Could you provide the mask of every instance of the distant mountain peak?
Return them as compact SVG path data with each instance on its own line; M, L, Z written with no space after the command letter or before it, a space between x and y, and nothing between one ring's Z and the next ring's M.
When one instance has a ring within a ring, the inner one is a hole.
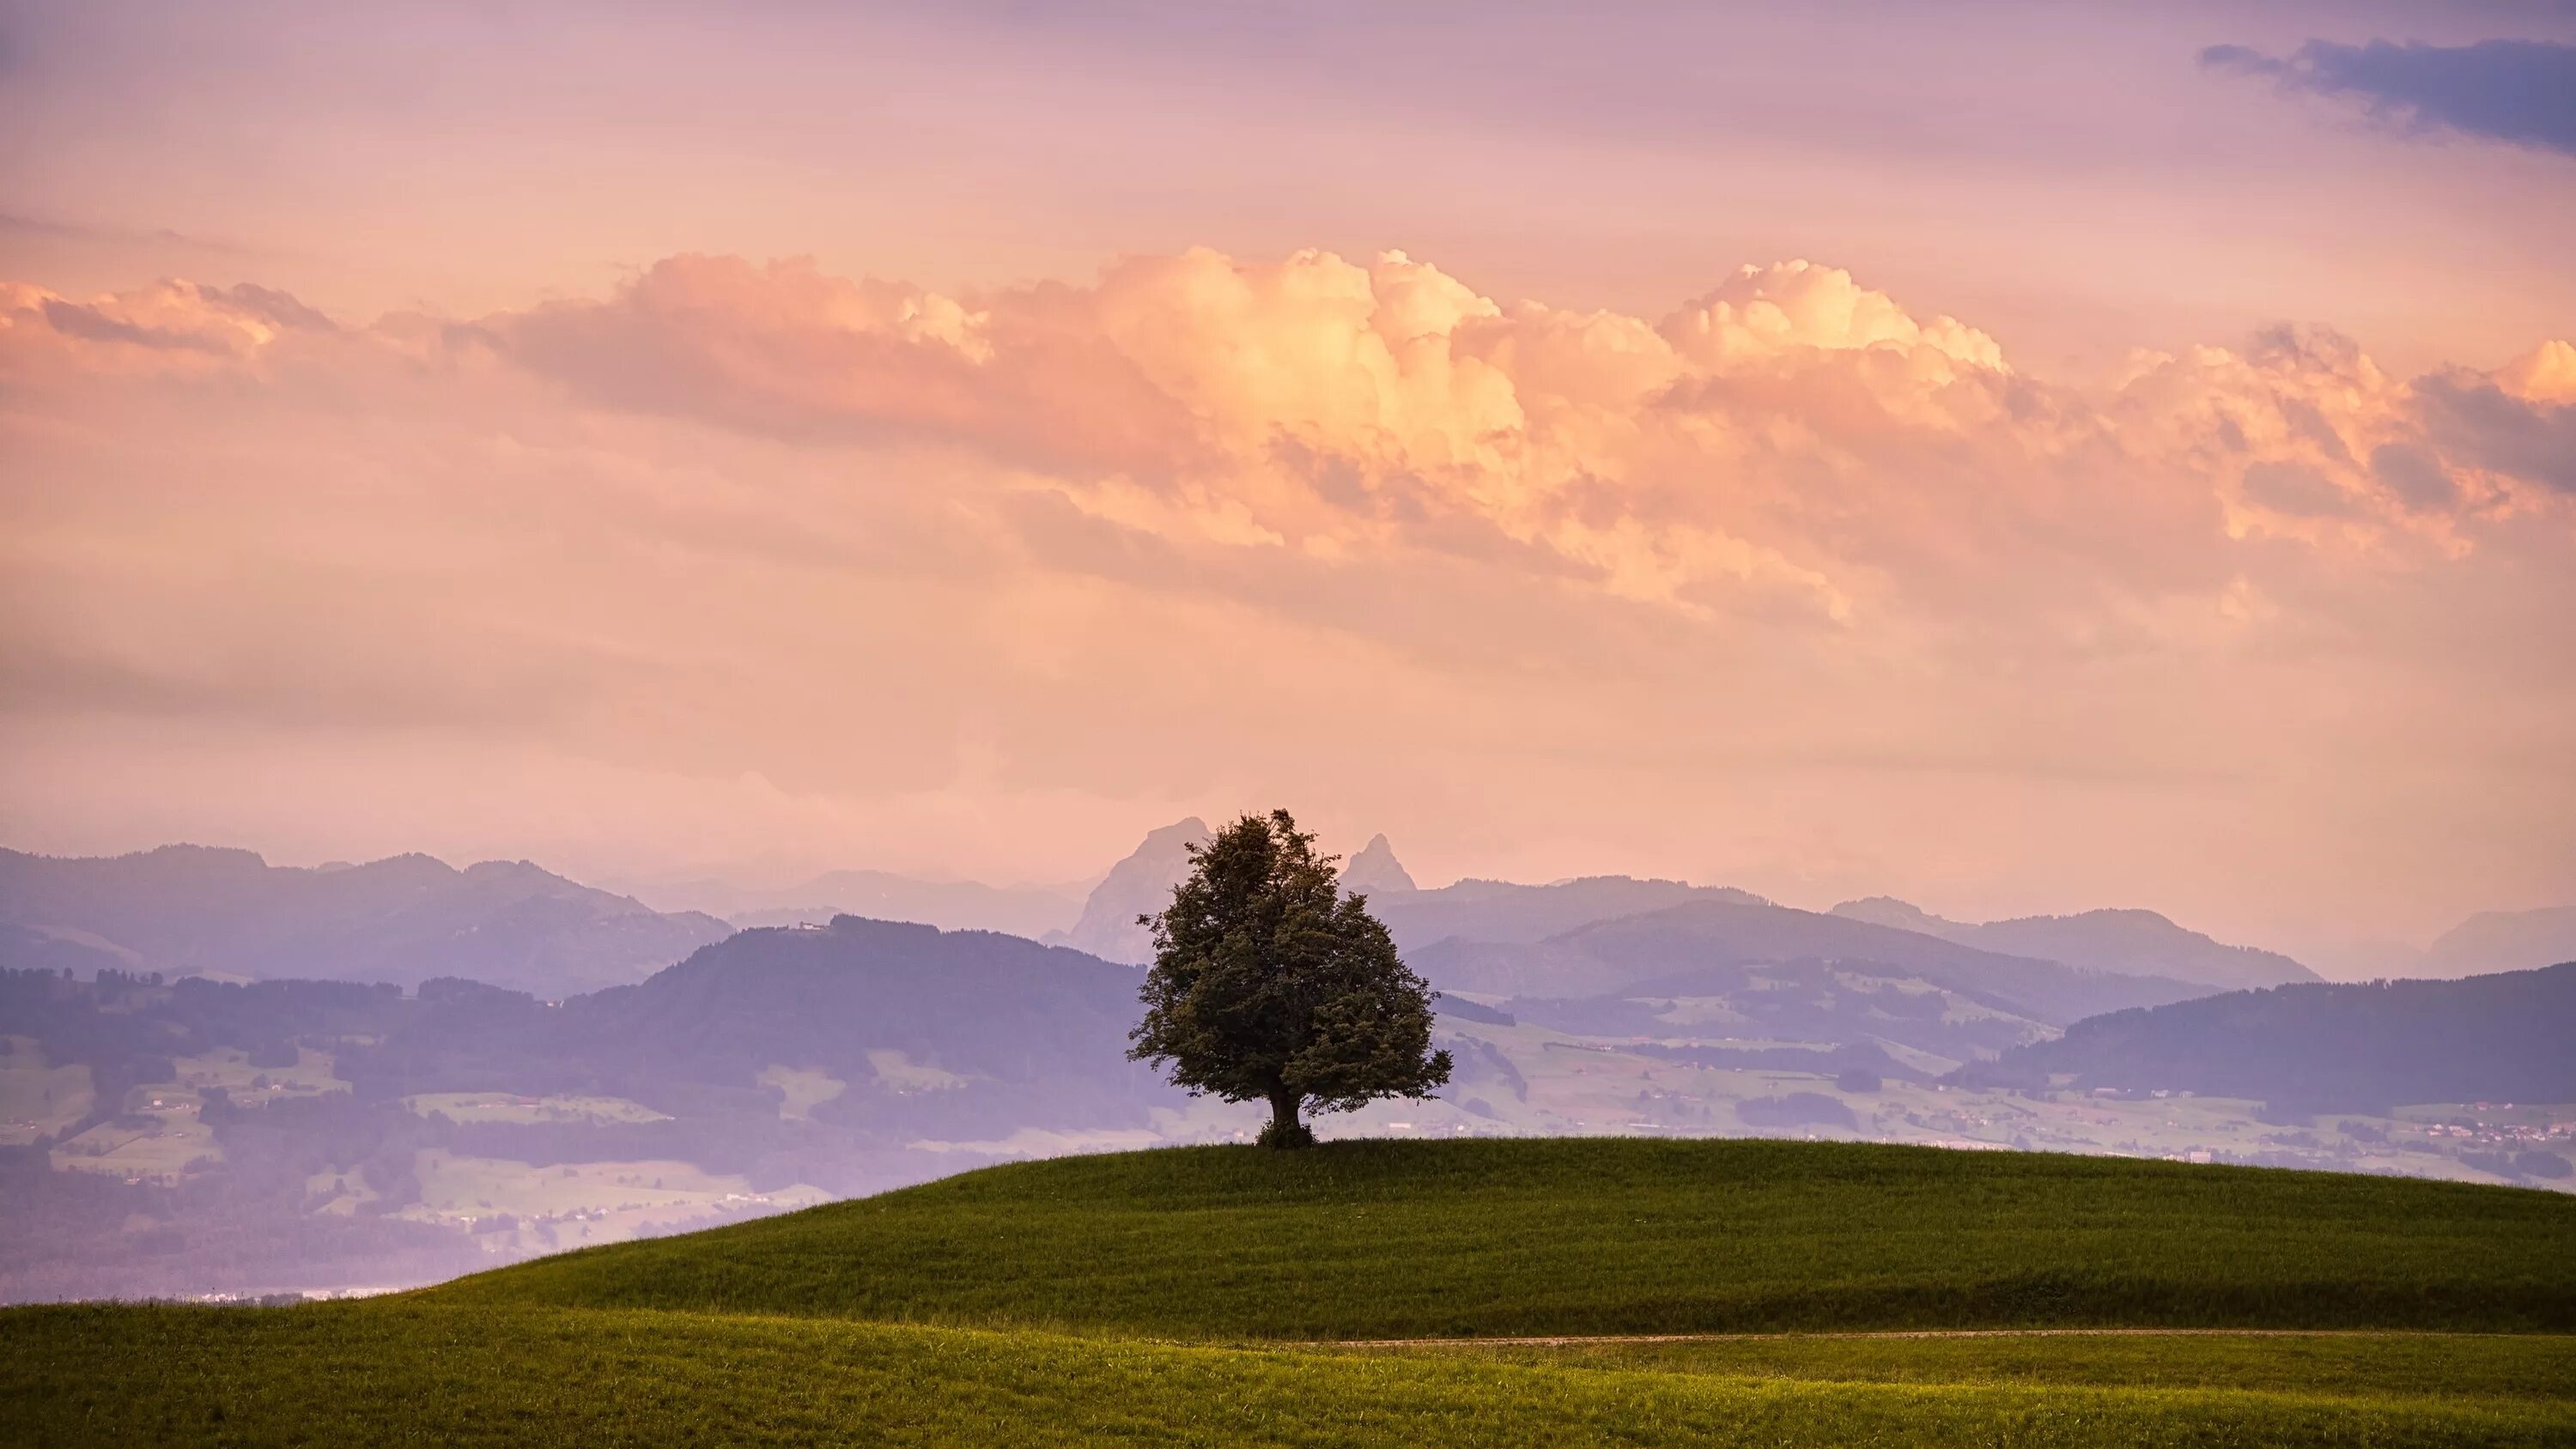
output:
M1213 838L1211 828L1199 817L1191 816L1167 826L1150 831L1138 848L1128 859L1184 848L1189 845L1206 843Z
M1208 843L1214 837L1204 821L1194 816L1150 832L1136 849L1114 866L1086 901L1081 916L1069 932L1049 934L1048 943L1069 945L1109 960L1141 965L1150 955L1150 933L1136 922L1139 916L1157 913L1169 905L1173 888L1190 872L1190 847Z
M1419 886L1395 855L1385 834L1379 833L1371 837L1366 846L1347 861L1341 872L1340 883L1344 890L1374 897L1415 892Z

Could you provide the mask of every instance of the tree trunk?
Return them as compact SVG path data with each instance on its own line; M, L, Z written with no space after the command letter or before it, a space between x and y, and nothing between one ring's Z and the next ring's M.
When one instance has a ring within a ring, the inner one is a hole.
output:
M1268 1095L1274 1117L1260 1135L1262 1145L1281 1150L1293 1149L1310 1145L1313 1137L1299 1122L1299 1109L1304 1095L1300 1092L1283 1088L1274 1090Z

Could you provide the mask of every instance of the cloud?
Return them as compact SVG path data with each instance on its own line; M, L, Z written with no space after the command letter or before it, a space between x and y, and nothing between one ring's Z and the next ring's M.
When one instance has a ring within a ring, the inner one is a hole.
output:
M650 842L659 817L709 851L879 862L936 832L924 862L1042 873L1121 848L1138 825L1253 797L1449 831L1460 860L1505 870L1474 841L1533 842L1530 869L1666 868L1713 838L1869 871L1896 859L1993 864L2145 892L2204 865L2220 886L2298 862L2321 900L2356 840L2390 842L2387 881L2447 870L2476 883L2565 865L2543 822L2576 818L2563 760L2576 660L2555 620L2576 616L2576 504L2564 472L2576 349L2549 343L2498 369L2392 375L2353 338L2314 327L2136 357L2100 380L2033 374L1989 335L1815 261L1738 268L1673 307L1639 315L1497 298L1419 257L1197 252L1118 259L1091 277L954 293L791 262L675 256L603 294L467 318L328 319L283 292L175 280L94 297L0 284L0 796L12 818L366 850L541 851L562 838ZM2219 846L2202 792L2227 789Z
M1999 371L2006 367L2000 348L1991 337L1943 315L1921 323L1885 294L1861 288L1847 271L1797 260L1767 267L1745 266L1723 285L1666 319L1659 330L1677 350L1714 371L1746 358L1770 359L1805 348L1829 353L1883 348L1910 361L1921 358Z
M139 228L72 221L0 211L0 234L85 243L123 246L144 245L179 247L205 253L239 256L249 255L259 250L235 242L189 234L170 228ZM5 61L0 61L0 73L5 73Z
M0 334L23 349L55 343L112 344L105 348L53 347L53 362L91 369L115 369L126 348L169 354L194 354L204 359L247 360L287 333L327 333L336 327L326 315L284 292L252 284L210 287L183 280L168 280L150 287L80 302L25 284L0 282Z
M2576 156L2576 46L2531 40L2490 39L2459 47L2375 40L2359 46L2312 39L2284 58L2234 44L2204 48L2199 59L2206 68L2275 79L2284 90L2359 101L2374 119L2414 134L2457 133Z
M2491 379L2474 376L2428 378L2422 390L2429 434L2450 454L2478 467L2576 496L2576 404L2537 403L2511 394Z
M1842 270L1801 260L1746 268L1658 319L1498 301L1399 251L1361 262L1313 250L1266 263L1200 250L1117 261L1086 286L1047 282L950 297L903 282L830 276L812 264L687 255L660 262L612 294L440 325L402 317L348 331L281 291L175 282L81 303L22 287L0 296L19 372L165 369L165 355L305 377L313 388L401 387L405 369L463 370L500 395L544 383L603 413L715 426L786 447L943 457L949 504L1062 559L1158 559L1222 590L1254 574L1197 560L1276 549L1323 570L1371 559L1462 557L1704 622L1782 609L1830 627L1929 607L1936 618L2024 617L2040 597L2062 618L2227 584L2230 541L2269 538L2393 559L2470 547L2466 519L2533 488L2563 492L2550 398L2570 371L2563 346L2541 348L2502 371L2408 381L2385 376L2351 339L2324 329L2273 329L2246 347L2139 358L2111 388L2081 388L2018 375L1993 337L1947 316L1921 316ZM1088 531L1035 523L1064 513L1157 546L1103 549ZM1035 490L1061 507L1032 510L1013 500ZM2000 550L2018 559L2008 579L1987 566Z
M2383 443L2372 450L2369 461L2372 476L2412 506L2428 509L2440 508L2452 502L2456 493L2449 477L2435 456L2423 447L2405 443Z

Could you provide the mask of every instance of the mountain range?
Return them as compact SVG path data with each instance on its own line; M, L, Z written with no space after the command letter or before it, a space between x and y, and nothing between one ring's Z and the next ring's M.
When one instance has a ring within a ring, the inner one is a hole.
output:
M839 915L924 924L947 930L986 930L1033 938L1068 927L1082 910L1083 894L1077 887L995 886L969 880L931 880L871 869L832 870L786 888L748 888L712 880L637 887L633 894L660 910L701 912L722 917L738 927L823 924Z
M2078 971L2045 1019L2070 1021L2069 1004L2096 1009L2228 989L2319 979L2303 965L2278 953L2219 943L2149 910L2110 910L1974 924L1950 921L1887 897L1845 902L1826 915L1789 910L1741 889L1621 876L1582 877L1540 885L1473 879L1422 889L1381 833L1344 863L1345 888L1365 893L1401 949L1488 984L1457 989L1574 996L1623 985L1616 972L1578 951L1468 952L1450 943L1535 946L1589 926L1697 905L1745 907L1730 920L1736 933L1757 932L1766 959L1835 958L1866 948L1909 961L1924 957L1923 937L2025 964L1995 969L2037 986L2030 962L2055 962ZM1044 938L1114 960L1142 963L1149 954L1148 936L1135 918L1159 910L1189 867L1189 848L1210 838L1205 822L1193 817L1155 831L1102 879L1073 927ZM2105 998L2081 984L2086 973L2148 979L2159 984ZM1718 938L1707 961L1743 962L1742 948ZM1840 928L1841 922L1916 938L1910 942Z
M440 974L471 977L551 999L641 979L733 928L824 923L840 915L1018 935L1132 965L1148 959L1150 940L1136 918L1160 909L1210 828L1195 816L1151 832L1090 889L923 879L866 869L830 871L787 887L744 887L711 881L637 888L642 897L589 887L524 862L484 862L458 870L423 854L309 868L271 866L253 852L180 845L119 857L69 860L0 849L0 963L91 972L102 966L177 974L384 980L407 986ZM1540 885L1473 879L1423 889L1380 833L1343 863L1346 888L1362 893L1408 954L1458 942L1535 947L1584 927L1704 902L1766 908L1765 898L1739 889L1621 876L1582 877ZM1951 920L1883 895L1842 902L1825 915L2027 961L2051 961L2086 971L2229 990L2318 980L2304 964L2276 952L2218 942L2150 910L2120 909L1980 922ZM2391 948L2387 975L2449 976L2539 966L2576 956L2576 907L2475 915L2423 950ZM1539 950L1524 953L1512 988L1565 996L1612 985L1596 963ZM1792 956L1832 957L1845 950L1825 927L1803 919L1811 944L1774 943ZM1555 961L1565 980L1522 979L1540 961ZM1478 970L1502 971L1510 953L1485 951Z
M2195 983L2100 970L2047 959L2009 956L1887 926L1757 902L1712 899L1593 923L1537 943L1477 942L1454 936L1413 954L1414 964L1436 985L1463 991L1577 997L1642 991L1651 996L1674 993L1645 989L1660 979L1760 964L1798 962L1845 965L1879 976L1902 975L2054 1025L2103 1011L2186 999L2206 992Z
M2576 1022L2576 960L2544 969L2486 974L2462 979L2297 984L2107 1014L2075 1023L2055 1039L2022 1045L1990 1064L1963 1070L1963 1082L2043 1088L2062 1075L2076 1088L2254 1098L2294 1112L2386 1113L2399 1104L2456 1103L2556 1104L2576 1101L2576 1052L2568 1048Z
M526 862L487 861L459 870L427 855L409 854L356 865L281 868L246 850L176 845L114 858L54 858L0 849L0 964L262 979L307 978L389 982L408 988L439 976L468 976L553 999L640 979L731 933L730 925L703 913L657 913L634 899L578 884Z
M247 852L178 847L100 862L1 854L0 1039L0 1297L425 1280L505 1259L922 1180L977 1162L1114 1145L1235 1140L1246 1114L1181 1095L1123 1054L1137 1010L1137 966L1006 934L857 918L737 931L507 862L453 869L423 856L308 870L273 867ZM2409 1103L2576 1098L2562 1043L2576 1023L2576 969L2357 988L2302 982L2215 994L2210 983L1989 948L1983 929L1921 917L1934 931L1782 906L1740 890L1619 877L1420 888L1381 836L1351 858L1351 874L1441 996L1436 1036L1457 1066L1437 1100L1375 1108L1335 1126L1359 1133L1813 1133L2131 1153L2228 1152L2237 1160L2556 1182L2563 1130L2477 1110L2467 1136ZM2196 961L2204 971L2283 969L2142 913L2104 912L2050 923L2049 948L2078 955L2097 937L2132 948L2113 960ZM1074 929L1109 933L1159 904L1205 825L1187 820L1158 833L1105 879ZM2371 1117L2285 1135L2244 1099Z
M1001 1138L1016 1130L1141 1125L1148 1104L1178 1100L1147 1070L1125 1060L1126 1033L1137 1011L1135 969L1012 936L841 916L821 927L754 928L737 933L642 981L571 998L551 1010L519 993L487 993L488 1009L466 1022L427 1013L347 1057L343 1070L366 1097L496 1088L532 1093L579 1091L624 1097L682 1118L718 1110L726 1095L750 1092L761 1101L754 1114L775 1117L781 1076L803 1077L821 1096L799 1115L889 1147L921 1138Z
M2576 905L2514 912L2484 912L2473 916L2435 940L2424 953L2422 975L2439 977L2456 977L2488 972L2531 969L2576 959Z
M1977 924L1948 920L1891 897L1874 897L1835 905L1831 914L1940 938L2005 954L2056 960L2103 970L2162 977L2225 988L2273 985L2320 979L2313 971L2287 956L2254 948L2225 945L2180 926L2161 914L2143 909L2105 909L2064 916L2035 916Z

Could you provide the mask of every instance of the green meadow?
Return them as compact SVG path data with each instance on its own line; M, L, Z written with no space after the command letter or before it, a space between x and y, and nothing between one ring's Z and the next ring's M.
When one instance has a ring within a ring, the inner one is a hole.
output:
M2576 1200L2557 1194L2401 1179L1861 1145L1598 1140L1334 1144L1308 1153L1181 1149L1021 1164L699 1234L585 1250L396 1297L279 1310L83 1306L0 1313L0 1441L13 1443L1008 1444L2527 1444L2576 1443Z
M2562 1195L2429 1181L2081 1157L1832 1143L1542 1139L1411 1143L1361 1140L1297 1155L1213 1146L1029 1162L693 1236L618 1244L476 1276L429 1293L436 1301L660 1308L1213 1338L1308 1339L2035 1326L2138 1326L2576 1330L2576 1201Z

